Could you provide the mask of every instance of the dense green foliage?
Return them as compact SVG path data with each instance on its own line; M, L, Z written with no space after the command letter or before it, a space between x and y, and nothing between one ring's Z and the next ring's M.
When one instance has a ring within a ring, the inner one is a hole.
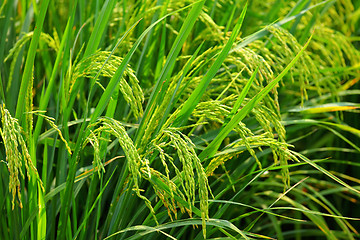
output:
M293 1L197 0L176 1L170 0L91 0L58 1L2 0L0 6L0 97L1 101L0 150L0 239L280 239L360 239L360 217L360 123L359 119L360 95L359 85L360 67L360 0L303 0Z

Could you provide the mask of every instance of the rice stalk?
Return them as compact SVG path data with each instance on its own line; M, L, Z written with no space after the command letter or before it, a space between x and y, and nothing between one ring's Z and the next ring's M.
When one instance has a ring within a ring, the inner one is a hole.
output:
M92 78L97 76L98 71L102 70L99 75L105 77L110 78L113 76L120 65L123 59L120 57L113 55L108 60L107 59L110 53L105 51L97 51L97 52L87 57L80 60L79 62L75 61L72 71L68 77L69 81L67 84L68 88L66 91L66 96L69 97L72 91L72 89L76 81L82 77ZM122 78L119 83L120 90L123 94L124 98L130 106L136 118L139 118L143 113L142 103L144 99L143 93L138 80L133 71L130 67L127 67ZM104 89L101 84L99 79L95 79L98 84ZM104 65L106 60L108 62Z
M29 42L33 36L34 32L30 32L23 35L22 36L15 44L11 49L8 54L4 60L4 62L8 61L10 58L14 58L11 62L10 69L10 73L7 84L6 89L8 92L10 88L13 80L14 71L16 62L20 52L23 48L25 44ZM59 48L60 44L56 33L54 31L54 38L53 38L48 34L41 32L39 41L43 44L49 45L48 46L52 49L57 52Z
M33 112L28 113L31 114L35 114L39 116L44 118L46 121L51 127L51 128L57 132L60 138L63 142L64 143L67 150L70 155L72 154L72 152L68 142L64 137L61 131L57 125L55 123L55 119L51 117L45 115L39 112L35 111Z
M157 223L157 219L155 213L150 201L146 197L141 194L140 183L143 176L141 175L145 174L147 178L151 178L151 171L149 166L149 162L147 159L141 158L131 139L128 135L125 129L120 122L110 118L100 118L97 122L89 126L90 129L97 126L101 124L101 126L96 128L91 134L91 137L86 139L84 143L85 144L91 140L96 148L96 141L100 142L99 141L99 136L101 136L101 133L105 132L114 136L119 139L119 143L123 149L124 153L127 158L127 165L132 179L134 183L134 190L139 198L143 199L146 205ZM103 165L96 160L95 159L96 164Z
M22 134L22 130L19 124L17 119L12 117L7 109L3 103L0 108L1 112L2 123L2 127L0 129L0 134L3 140L4 146L5 147L6 161L8 167L9 173L9 189L12 196L12 210L15 206L15 199L16 193L18 198L20 208L23 208L20 191L21 189L19 175L24 179L23 169L23 164L25 165L27 176L30 181L30 173L34 174L42 187L43 186L38 174L37 170L33 164L25 141Z
M195 146L192 142L191 139L179 131L175 128L167 128L162 130L152 142L153 148L150 148L150 153L156 149L158 149L162 163L169 170L168 162L174 168L177 178L180 183L183 192L189 207L188 212L191 218L192 214L192 206L195 206L195 200L198 195L200 202L200 207L202 223L204 234L206 237L206 222L209 218L208 209L208 196L211 192L205 171L195 151ZM164 149L170 149L174 149L183 169L181 171L174 163L173 158L166 154ZM172 206L175 204L166 199L166 206ZM171 181L168 174L165 178L167 183ZM175 212L174 208L170 208L171 212ZM198 194L196 194L196 188L198 188ZM177 186L172 184L171 184L168 186ZM196 171L196 177L194 176ZM172 197L171 201L173 201Z

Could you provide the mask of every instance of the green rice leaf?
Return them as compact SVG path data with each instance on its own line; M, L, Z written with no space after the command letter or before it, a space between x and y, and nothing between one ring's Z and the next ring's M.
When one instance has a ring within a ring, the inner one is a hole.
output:
M215 61L194 91L186 101L178 114L178 115L173 124L174 127L182 126L191 114L200 100L210 82L213 78L221 66L221 65L227 56L235 40L239 33L246 13L247 5L245 5L238 21L232 33L230 38L218 56Z

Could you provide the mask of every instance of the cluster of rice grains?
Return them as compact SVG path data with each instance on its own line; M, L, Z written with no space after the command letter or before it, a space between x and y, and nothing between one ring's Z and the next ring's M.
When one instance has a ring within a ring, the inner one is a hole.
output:
M0 129L0 134L3 140L4 145L6 154L6 163L8 167L9 173L9 189L12 196L12 207L14 210L16 192L18 197L20 206L22 209L21 194L20 192L21 186L20 187L19 173L23 179L24 177L23 170L23 162L25 166L28 179L34 176L39 180L42 186L41 180L40 180L36 169L33 164L25 141L23 137L21 127L20 127L17 119L12 117L7 109L3 103L0 108L1 112L1 118L2 126Z

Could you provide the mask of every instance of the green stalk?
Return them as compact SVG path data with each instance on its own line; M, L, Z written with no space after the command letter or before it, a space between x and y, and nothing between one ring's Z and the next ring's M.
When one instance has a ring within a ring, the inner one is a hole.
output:
M49 0L44 0L41 5L40 12L37 19L36 23L33 37L31 41L26 60L23 76L19 93L15 117L21 122L22 119L26 101L31 96L28 96L29 88L32 89L32 86L30 86L30 81L32 84L32 76L35 57L43 25L49 2ZM40 202L42 198L43 200L43 195L42 191L37 192L37 179L34 173L30 173L32 178L28 189L30 197L29 208L30 214L36 207L37 198ZM44 207L43 204L41 209L42 213L39 217L37 223L39 228L35 229L34 225L32 225L31 230L31 238L35 239L37 232L37 238L39 239L44 236L44 224L46 224L46 215L44 215ZM36 168L36 160L35 147L34 142L30 142L31 160ZM32 138L32 130L25 127L30 139ZM40 230L40 232L36 231Z
M48 6L50 0L44 0L41 5L40 12L37 19L36 24L33 35L28 52L25 65L19 93L18 100L15 117L21 122L24 111L25 103L26 99L24 97L26 94L30 80L32 77L32 73L36 52L38 46L39 40L43 25Z

